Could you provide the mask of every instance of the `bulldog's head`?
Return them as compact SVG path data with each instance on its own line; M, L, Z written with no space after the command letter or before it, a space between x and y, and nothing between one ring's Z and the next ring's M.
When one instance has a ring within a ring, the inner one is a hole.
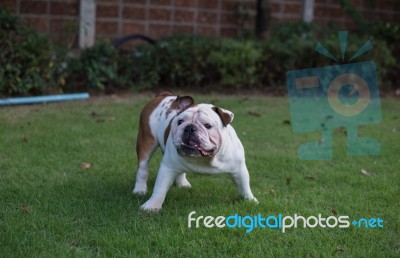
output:
M198 104L200 105L193 106L180 113L177 117L172 120L171 131L173 143L176 148L179 155L183 157L213 157L218 151L221 145L221 138L223 130L225 130L228 124L233 121L234 114L227 110L216 107L210 104Z

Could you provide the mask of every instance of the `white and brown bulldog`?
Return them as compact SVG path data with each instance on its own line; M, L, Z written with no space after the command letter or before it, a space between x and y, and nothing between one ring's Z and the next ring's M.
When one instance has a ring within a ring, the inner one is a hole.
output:
M237 187L240 194L246 199L258 202L252 193L249 183L249 174L245 162L244 149L234 129L230 124L234 116L232 112L209 104L201 104L195 105L192 97L187 96L181 97L173 96L166 92L156 96L151 102L146 105L141 114L137 143L138 169L133 194L143 195L147 193L148 166L149 160L158 146L162 148L164 154L159 170L151 198L140 207L144 210L157 210L161 209L167 193L174 180L179 187L192 187L186 178L186 172L209 174L229 173Z

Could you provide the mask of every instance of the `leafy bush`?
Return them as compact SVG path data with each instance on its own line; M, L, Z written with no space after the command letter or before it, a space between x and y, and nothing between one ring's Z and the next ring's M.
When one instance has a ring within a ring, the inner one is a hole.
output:
M66 92L82 90L95 90L106 91L133 88L139 89L162 86L172 87L203 88L217 86L225 89L278 87L285 88L286 72L292 70L319 67L337 64L331 60L314 51L319 40L335 57L341 57L337 31L331 28L322 29L315 25L300 22L288 23L281 23L271 28L269 40L242 40L222 38L212 38L193 36L177 36L160 39L156 45L141 45L131 51L115 49L108 41L98 41L94 47L83 50L76 57L67 57L65 52L60 51L53 46L49 39L24 26L17 18L6 11L0 10L0 17L0 76L0 94L13 95L41 94L49 92ZM382 88L387 89L394 84L398 78L399 60L394 59L400 52L397 42L400 38L398 25L384 23L371 27L371 37L358 33L349 33L345 62L370 38L373 42L374 48L353 62L369 60L376 61Z
M307 32L307 29L289 33L285 28L283 36L272 37L269 41L261 43L261 47L263 51L259 66L259 72L261 77L262 85L281 86L285 84L285 75L287 71L293 70L336 65L337 63L322 55L316 52L315 49L318 41L338 59L339 63L342 63L338 37L337 32L328 34L324 31L320 41L316 38L319 32L315 30ZM387 89L393 86L387 74L396 69L396 61L386 42L380 39L375 39L371 38L373 46L371 50L350 62L375 61L378 67L378 77L382 80L380 84L383 88ZM344 63L348 62L350 58L369 38L365 36L349 33L348 37Z
M286 72L292 70L328 66L336 63L316 52L315 48L318 42L319 29L312 25L297 24L293 25L282 24L271 34L275 36L266 41L246 41L230 39L219 39L203 38L191 36L166 38L159 41L158 46L144 46L132 53L141 57L140 70L135 78L137 85L154 86L205 87L211 85L219 85L226 87L242 88L247 87L268 87L272 86L281 87L285 85ZM352 62L371 60L378 64L378 77L385 81L384 88L390 86L390 81L385 80L389 71L393 71L396 63L386 42L379 39L372 39L374 48ZM325 30L321 42L336 58L341 56L337 32L328 34ZM349 33L345 63L369 38Z
M57 73L57 67L55 53L51 43L47 37L40 35L35 31L20 22L20 20L5 9L0 9L0 79L0 94L11 95L17 95L40 94L52 90L56 90L61 81Z
M110 84L117 80L117 53L113 46L105 41L99 41L94 47L85 49L80 53L80 57L78 58L71 57L67 59L65 70L67 77L67 82L66 89L71 90L83 88L89 88L103 90Z
M64 88L65 91L90 90L112 92L116 89L127 89L133 87L140 82L141 70L138 56L132 52L120 51L107 41L105 40L99 40L93 47L82 50L78 57L70 57L66 59L66 65L64 71L66 75L66 84Z
M256 47L256 43L253 41L239 41L231 39L224 39L219 41L217 47L212 51L210 53L207 59L210 66L214 68L218 72L220 84L223 86L234 86L239 87L244 85L249 86L259 85L259 80L257 72L257 63L261 56L262 52L260 48Z
M148 45L143 46L134 52L134 55L140 57L139 79L141 84L147 86L152 86L162 84L180 86L197 86L214 82L214 76L212 69L208 66L207 59L208 54L215 48L216 40L209 38L203 38L191 36L184 37L180 36L171 38L161 39L156 46Z

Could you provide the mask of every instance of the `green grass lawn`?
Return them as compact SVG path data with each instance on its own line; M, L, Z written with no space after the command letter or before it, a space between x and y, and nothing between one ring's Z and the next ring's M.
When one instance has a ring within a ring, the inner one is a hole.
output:
M380 124L362 127L359 134L378 138L382 145L382 154L378 156L346 156L346 132L337 129L334 134L334 155L332 161L302 161L297 158L297 149L304 142L318 139L319 133L294 134L287 121L290 117L287 98L253 97L194 96L198 102L210 102L233 111L235 115L234 126L245 147L247 164L250 172L253 194L261 201L258 205L240 199L234 186L228 176L200 176L188 174L193 189L170 188L162 211L155 213L140 212L139 206L148 199L152 191L161 155L160 151L156 154L150 165L149 192L145 197L132 196L131 192L136 170L135 146L139 112L150 96L141 95L119 98L94 98L88 101L0 108L0 257L84 257L107 256L125 257L129 256L206 257L210 256L315 257L345 256L360 257L400 257L400 100L384 99L382 103L384 121ZM349 216L350 220L362 218L380 218L384 220L383 228L357 228L352 225L348 228L292 228L283 233L278 229L254 229L250 234L243 228L188 228L188 213L196 210L196 216L262 215L266 217L270 215L335 216ZM88 170L80 167L83 161L92 164ZM362 175L361 169L367 170L372 176Z

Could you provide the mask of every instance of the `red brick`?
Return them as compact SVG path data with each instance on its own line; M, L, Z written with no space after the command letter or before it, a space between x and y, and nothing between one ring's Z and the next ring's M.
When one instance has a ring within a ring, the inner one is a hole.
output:
M125 22L123 25L123 34L126 35L131 34L140 33L144 34L145 32L145 25L141 23L129 23Z
M322 26L326 25L326 22L324 18L319 17L315 17L314 21L317 25Z
M226 28L221 28L221 36L226 37L233 37L237 36L237 28L231 27L224 27Z
M194 30L194 27L193 26L185 25L174 25L172 31L173 33L182 34L193 34Z
M231 12L229 13L227 13L221 14L221 18L220 19L221 23L226 24L235 24L237 23L237 19L235 14Z
M383 13L378 10L364 9L363 15L364 19L369 20L376 20L381 19L385 20L389 15L390 14L385 12ZM348 16L347 16L347 18L352 18Z
M30 17L24 17L23 19L24 23L33 28L39 32L44 33L48 33L49 29L49 23L47 18L39 17L34 17L36 18Z
M137 4L146 4L146 0L124 0L124 3ZM115 3L116 1L114 0L111 2Z
M281 11L281 6L283 5L276 3L271 3L270 5L271 13L276 13Z
M200 8L213 9L217 9L218 7L218 0L198 0L198 7Z
M395 10L399 11L400 9L400 2L399 4L398 0L396 4L395 1L387 0L380 0L382 1L378 1L379 5L380 8L386 10ZM394 6L397 5L396 7Z
M336 20L335 23L336 27L337 25L338 30L346 30L346 26L345 21Z
M50 21L50 33L62 33L62 32L67 30L71 30L71 28L75 28L76 32L78 29L78 21L75 19L54 18L53 18Z
M151 6L158 5L165 5L163 6L167 5L167 6L171 5L171 0L150 0L150 4Z
M273 14L271 17L270 23L271 25L272 26L279 23L280 21L281 23L280 15Z
M171 17L171 11L167 9L161 9L151 8L149 14L149 19L152 20L161 21L159 20L169 21Z
M63 2L51 2L50 5L50 13L53 15L66 15L75 16L79 15L79 4L78 2L74 3L70 2L65 3Z
M281 21L282 21L283 18L282 17L283 15L275 13L272 13L271 18L271 22L275 22L277 23Z
M195 15L194 11L188 10L176 10L174 16L174 21L177 22L193 22L194 20Z
M0 7L3 7L11 11L12 12L16 12L17 7L16 6L16 2L18 1L14 0L4 0L0 3Z
M395 21L397 16L398 19L399 15L398 17L399 14L396 15L395 12L387 11L378 11L380 12L376 12L377 19L388 21ZM399 22L399 19L398 20Z
M363 6L363 0L351 0L351 2L354 6L361 7Z
M285 4L283 10L285 14L301 14L302 8L300 4Z
M195 7L196 5L196 1L194 0L175 0L174 5L178 7Z
M286 22L287 21L291 22L294 21L292 22L296 21L300 21L298 20L302 17L300 15L296 16L298 15L286 15L288 16L284 16L283 20Z
M117 5L111 5L97 4L96 11L96 16L99 17L117 18L119 15L119 6Z
M236 0L222 0L222 10L229 11L233 11L235 7L239 2Z
M338 1L336 0L325 0L325 3L339 6Z
M343 13L342 9L338 8L330 8L326 10L326 15L331 18L339 18L344 17L344 13Z
M205 27L201 26L197 28L197 33L198 35L211 36L217 36L218 34L218 32L215 26L209 27Z
M116 34L118 31L118 24L117 22L109 21L101 21L97 20L96 23L96 34Z
M20 6L20 12L24 14L47 14L47 3L42 1L21 1Z
M216 13L208 12L204 12L200 11L198 14L197 22L203 23L212 24L217 22L217 15Z
M394 2L393 12L394 10L397 14L398 15L400 16L400 1L398 1Z
M171 34L171 26L167 25L159 24L150 24L149 27L149 33L148 31L149 36L154 37L158 37L167 36Z
M125 6L123 10L123 18L127 19L138 20L144 20L145 18L145 8L143 7L131 7Z
M114 0L95 0L96 4L101 4L106 3L113 4L114 2L114 4L118 1Z
M322 5L316 5L314 9L314 17L325 17L326 13L326 7Z
M347 30L353 30L357 28L357 26L355 22L351 19L346 19L345 24L346 31Z

